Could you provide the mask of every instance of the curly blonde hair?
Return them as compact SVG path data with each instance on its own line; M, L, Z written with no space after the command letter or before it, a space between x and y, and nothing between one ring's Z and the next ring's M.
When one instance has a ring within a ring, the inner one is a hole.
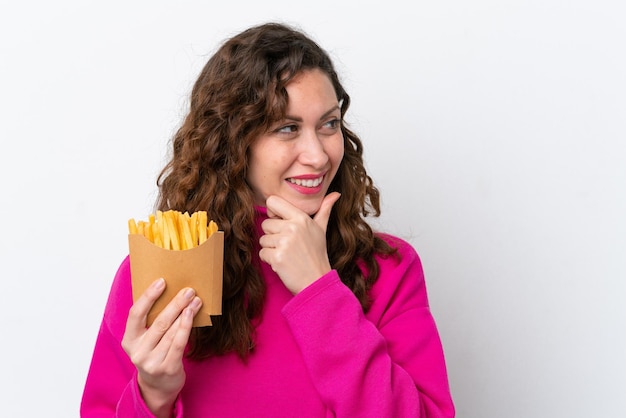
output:
M192 89L189 113L173 138L171 158L158 177L159 195L156 207L161 210L174 209L191 213L198 210L206 210L210 218L217 222L225 237L224 260L223 315L213 318L213 327L193 328L188 355L193 360L235 351L244 359L254 345L254 332L252 321L262 311L265 286L259 273L258 258L254 257L255 213L252 191L246 181L250 146L257 137L269 129L270 125L284 116L288 99L285 87L293 77L303 70L320 69L330 78L341 107L342 122L351 100L342 86L328 54L303 32L282 24L268 23L250 28L227 40L207 62ZM342 123L344 142L344 157L328 191L339 191L343 195L334 206L327 229L327 246L331 265L359 300L365 311L369 308L368 291L380 273L373 254L389 255L395 251L375 234L364 218L371 215L380 216L379 193L364 167L362 141Z

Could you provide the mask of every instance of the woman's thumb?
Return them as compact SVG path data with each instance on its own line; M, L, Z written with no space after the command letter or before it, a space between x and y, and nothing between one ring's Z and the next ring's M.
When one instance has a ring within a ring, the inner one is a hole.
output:
M341 194L337 192L333 192L325 196L320 207L320 208L313 218L313 219L326 233L327 226L332 208L336 201L340 198Z

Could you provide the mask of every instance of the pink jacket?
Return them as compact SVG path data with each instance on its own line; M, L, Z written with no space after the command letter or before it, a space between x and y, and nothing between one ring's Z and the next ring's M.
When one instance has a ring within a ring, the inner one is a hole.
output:
M256 322L255 347L246 363L234 354L210 358L201 362L185 360L186 383L175 405L176 417L373 417L377 418L424 417L454 417L454 408L449 389L443 352L436 326L429 308L421 263L414 249L406 242L388 235L382 235L388 242L399 249L400 258L379 258L381 275L371 291L372 306L366 315L351 291L340 280L334 269L294 297L267 264L262 263L262 273L267 285L263 314ZM153 417L140 396L135 368L121 347L128 312L132 302L129 258L125 258L116 275L105 310L86 383L81 406L81 417Z

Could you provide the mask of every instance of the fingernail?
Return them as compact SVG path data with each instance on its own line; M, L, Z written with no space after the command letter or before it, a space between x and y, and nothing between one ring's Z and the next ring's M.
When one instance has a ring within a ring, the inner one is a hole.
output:
M189 306L193 309L196 310L201 307L202 302L200 298L199 297L195 297L193 301L191 302Z
M153 285L156 290L159 290L163 288L165 284L165 282L163 278L159 278L159 279L155 281Z
M195 294L195 291L193 289L189 288L187 289L186 289L184 293L184 297L187 299L191 299Z

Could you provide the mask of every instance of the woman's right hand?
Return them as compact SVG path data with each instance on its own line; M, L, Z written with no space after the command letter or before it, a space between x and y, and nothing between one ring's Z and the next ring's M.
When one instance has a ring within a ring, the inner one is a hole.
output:
M182 289L156 318L150 327L146 329L146 321L149 310L165 289L165 280L158 279L139 297L130 309L125 332L121 345L138 370L138 381L142 396L146 404L157 417L171 417L174 403L185 382L185 373L182 360L192 327L193 319L203 303L191 288Z

